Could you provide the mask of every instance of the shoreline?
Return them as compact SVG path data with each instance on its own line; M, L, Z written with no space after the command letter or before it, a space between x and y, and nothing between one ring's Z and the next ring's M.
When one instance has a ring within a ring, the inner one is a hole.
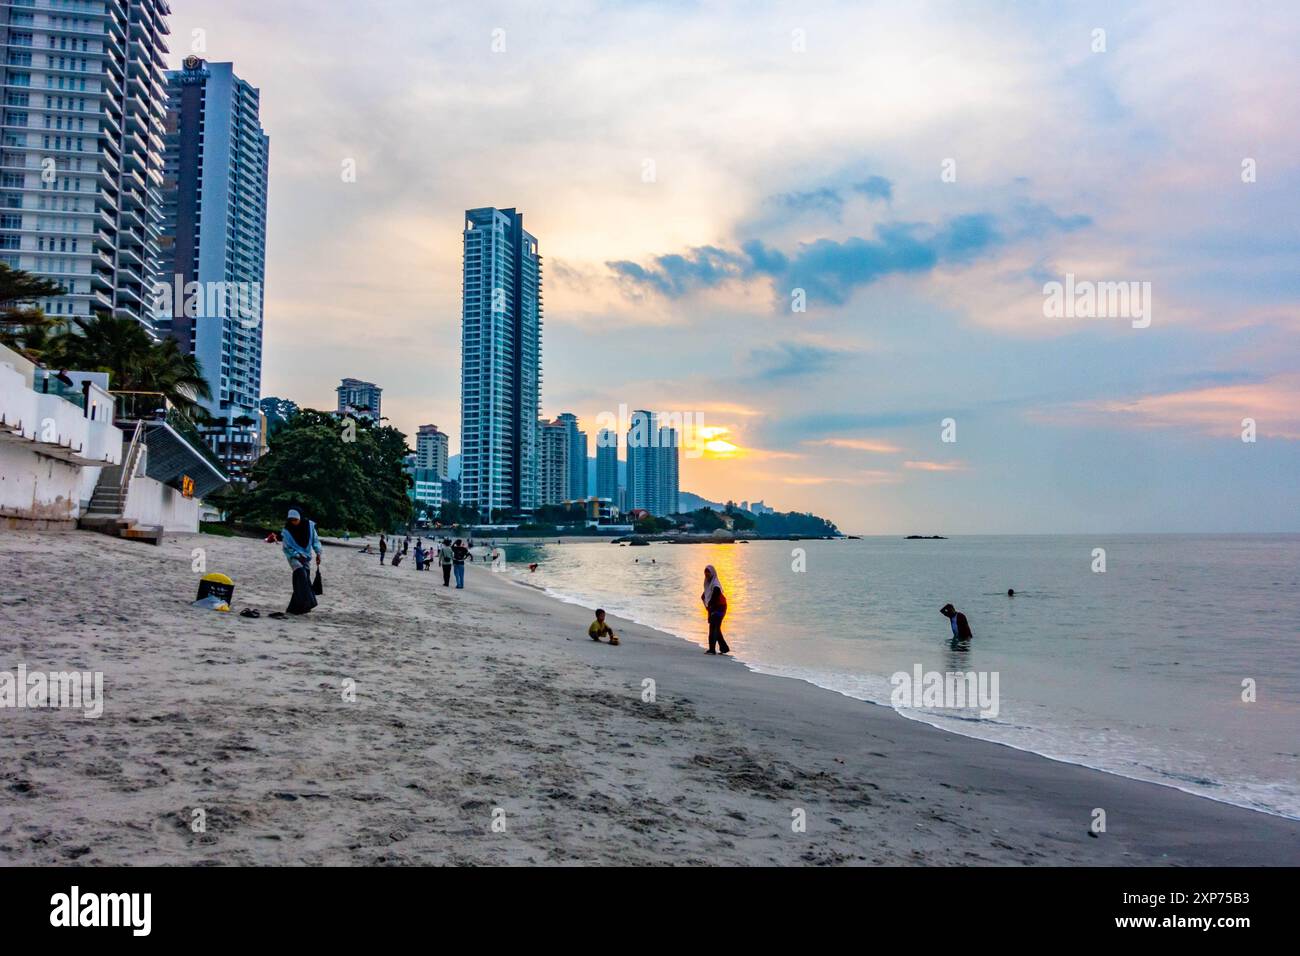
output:
M881 709L898 718L921 725L941 733L1008 749L1063 765L1108 775L1119 779L1163 788L1192 797L1281 820L1300 824L1300 817L1186 788L1175 783L1146 779L1115 770L1044 752L1032 747L964 732L959 728L931 722L923 717L904 714L884 702L863 697L820 683L810 677L764 669L732 653L729 658L753 674L795 681L819 691L843 697L858 704ZM531 584L518 577L511 578L503 575L504 579L515 586L525 588L566 606L588 610L595 606L591 601L577 596L562 595L543 586ZM705 647L703 643L681 634L632 618L607 612L608 620L654 632L664 637L696 647Z
M235 606L279 611L287 601L288 570L277 547L244 539L168 535L157 549L86 532L1 533L0 668L103 670L106 710L97 721L57 712L0 710L14 753L0 791L0 864L34 865L66 863L191 865L376 864L1293 865L1300 861L1300 826L1290 820L942 730L796 678L760 673L662 631L615 619L619 648L587 640L588 611L472 564L463 591L442 588L440 573L378 566L378 557L327 547L321 607L303 619L276 621L194 610L192 550L204 548L208 567L236 580ZM1096 808L1107 812L1107 832L1089 834ZM207 811L207 832L190 829L195 808ZM356 701L342 701L339 688L354 681ZM67 568L89 569L69 588Z
M912 715L902 713L883 701L862 697L818 681L807 675L784 673L778 669L767 670L733 653L730 658L754 674L798 681L818 690L844 697L857 703L882 708L897 717L958 737L1003 747L1065 765L1110 775L1120 779L1162 787L1193 797L1299 824L1300 817L1264 807L1247 804L1236 799L1195 790L1172 782L1144 778L1107 767L1045 752L1032 746L966 732L961 727L933 722L920 714ZM596 606L590 599L580 596L560 593L545 586L528 583L522 575L501 575L517 586L529 589L566 606L588 609ZM704 642L637 618L609 611L609 619L635 625L696 647L705 647Z

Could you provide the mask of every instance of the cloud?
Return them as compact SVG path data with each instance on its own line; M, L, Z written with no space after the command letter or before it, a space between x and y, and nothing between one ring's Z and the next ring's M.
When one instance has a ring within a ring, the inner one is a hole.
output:
M896 454L904 451L901 447L888 442L866 439L838 438L830 438L818 440L810 440L804 444L825 446L859 451L877 454Z
M771 197L768 201L794 212L814 212L824 214L837 221L840 219L844 204L844 200L838 191L829 187L825 187L809 191L784 193Z
M804 288L809 298L837 305L846 303L856 289L892 275L924 275L943 265L963 266L1018 238L1040 236L1045 230L1076 230L1091 221L1083 216L1059 216L1043 205L1021 204L1005 225L992 212L960 214L936 225L899 221L877 225L869 237L821 238L801 244L790 254L754 238L742 242L738 250L709 246L694 247L685 253L655 256L647 266L626 259L606 262L627 293L636 298L648 291L676 300L702 290L755 278L768 278L782 300L789 289ZM808 196L816 194L802 193L787 196Z
M776 381L802 377L828 371L847 354L844 350L833 349L811 344L794 342L782 342L769 349L757 349L750 352L748 362L755 368L754 377L763 381Z
M882 199L889 202L893 195L893 186L891 182L883 177L874 175L863 181L854 184L850 187L855 191L871 198Z
M946 462L940 462L921 460L910 460L904 462L904 468L928 472L950 472L965 471L969 467L963 462L958 461Z
M1140 428L1168 428L1188 430L1215 437L1241 437L1244 419L1254 419L1257 437L1300 441L1300 374L1284 374L1265 381L1247 384L1217 385L1124 399L1081 402L1059 408L1031 414L1032 420L1054 424Z

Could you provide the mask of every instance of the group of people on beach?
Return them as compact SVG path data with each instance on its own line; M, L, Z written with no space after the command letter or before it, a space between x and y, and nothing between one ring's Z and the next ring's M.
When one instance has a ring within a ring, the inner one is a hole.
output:
M289 509L285 525L279 536L268 534L267 542L278 541L293 573L291 601L286 613L298 615L307 613L317 605L316 596L321 593L319 568L323 551L315 522L304 518L297 509ZM456 589L464 589L465 562L473 562L472 540L445 538L426 549L421 538L416 538L414 554L417 570L423 571L437 564L441 567L444 587L449 587L454 576ZM399 545L395 540L394 553L390 566L399 566L403 557L412 550L409 534ZM378 544L379 563L386 564L389 550L388 536L381 532ZM309 577L313 561L317 569L315 582ZM371 546L367 543L359 553L372 554Z
M322 549L314 522L303 519L297 509L288 511L285 529L281 533L283 551L293 571L293 595L287 612L293 614L305 614L317 605L310 570L313 559L317 567L317 590ZM465 561L473 561L471 540L445 538L429 549L424 549L422 538L416 538L415 551L416 570L424 570L436 562L442 569L444 586L449 586L454 574L457 589L464 589ZM708 624L708 648L704 653L728 655L731 650L722 632L722 624L728 610L728 602L716 569L709 564L705 569L701 598ZM946 604L939 612L949 619L954 643L969 643L973 635L965 614ZM607 640L610 645L617 646L620 640L607 622L605 609L598 609L587 633L593 641ZM410 549L410 538L408 534L393 557L394 567ZM385 562L389 548L387 536L381 533L378 548L381 565ZM361 553L370 553L368 544ZM1007 596L1015 596L1012 589Z
M431 543L426 549L422 539L417 537L413 553L417 571L424 571L436 566L441 567L444 586L449 586L454 574L457 589L464 589L464 570L466 561L473 561L472 540L446 538ZM400 543L395 546L391 566L397 567L411 550L411 540L409 535ZM389 548L387 535L381 532L378 545L379 562L384 565ZM360 551L364 554L374 554L368 543Z
M710 655L729 654L730 648L722 633L721 626L727 612L727 601L716 570L711 564L704 569L704 589L700 599L705 609L709 629L708 636L709 646L705 653ZM606 622L606 611L598 608L595 613L595 621L589 626L588 633L592 640L598 642L605 637L610 645L616 646L620 643L618 637Z

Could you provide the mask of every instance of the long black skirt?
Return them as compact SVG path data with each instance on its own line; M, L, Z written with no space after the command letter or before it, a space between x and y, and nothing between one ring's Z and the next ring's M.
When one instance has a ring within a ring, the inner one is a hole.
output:
M310 612L318 603L312 587L312 583L307 568L300 565L293 570L293 594L287 610L288 613L298 615Z

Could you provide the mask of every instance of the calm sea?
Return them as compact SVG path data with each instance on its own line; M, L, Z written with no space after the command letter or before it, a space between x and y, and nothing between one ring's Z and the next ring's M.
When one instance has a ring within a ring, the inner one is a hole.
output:
M566 601L592 605L705 646L707 630L699 601L704 565L715 564L731 604L724 631L736 657L754 670L794 677L862 700L891 704L891 676L901 671L997 673L997 716L981 716L975 709L901 708L901 713L942 728L1293 818L1300 816L1300 536L1125 536L979 536L907 541L900 538L629 547L603 542L506 546L505 571ZM949 623L937 611L949 601L967 614L975 636L968 649L952 647ZM1105 573L1094 571L1096 548L1105 549Z

